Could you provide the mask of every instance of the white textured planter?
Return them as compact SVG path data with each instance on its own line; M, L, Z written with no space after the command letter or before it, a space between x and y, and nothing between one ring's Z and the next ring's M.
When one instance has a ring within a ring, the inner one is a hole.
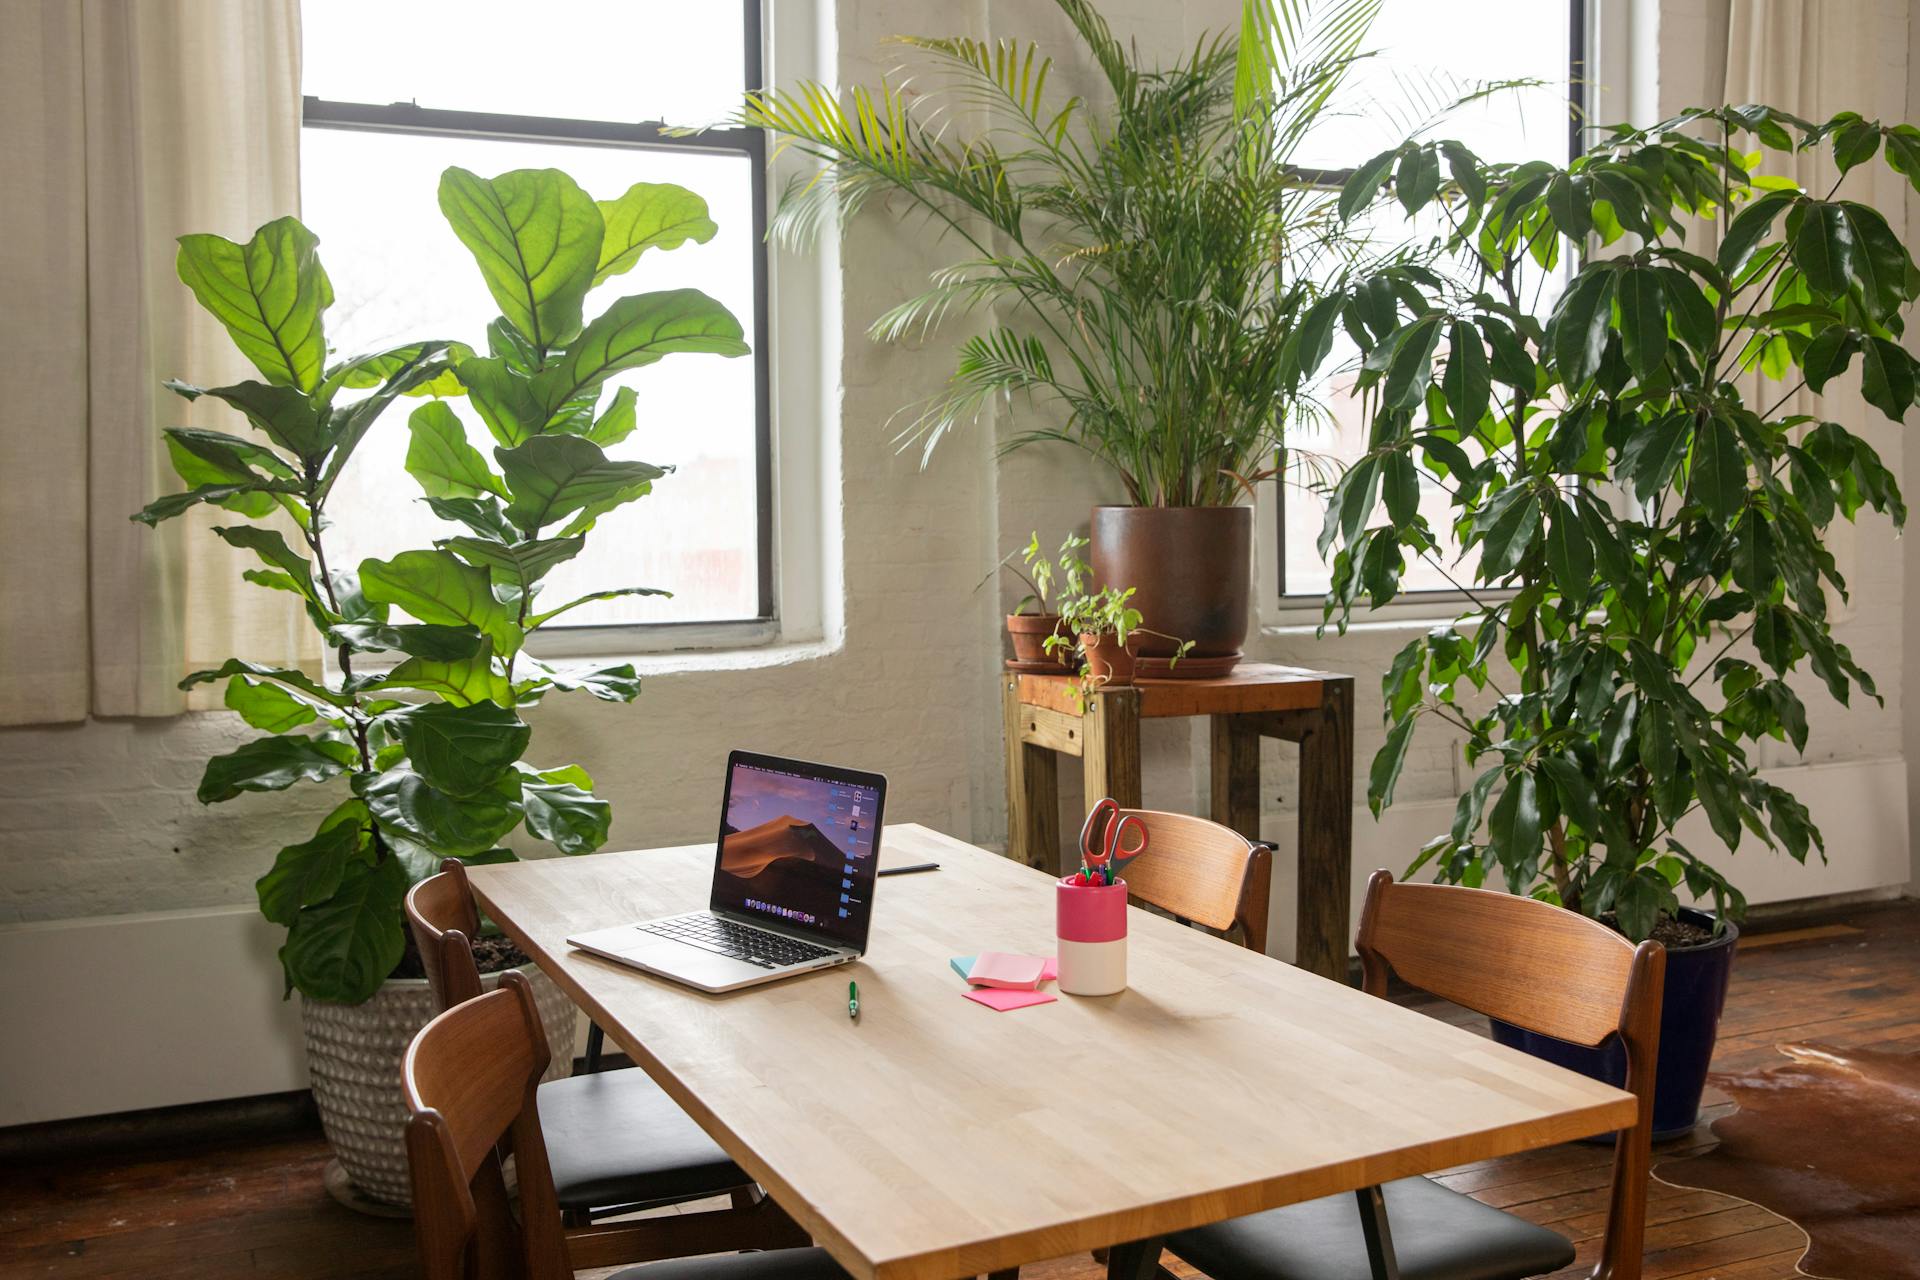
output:
M401 1084L401 1063L407 1045L433 1015L433 998L425 979L390 979L365 1003L352 1005L302 1000L302 1022L311 1086L326 1138L357 1192L370 1199L401 1207L411 1204L404 1131L407 1115ZM530 965L521 970L531 981L553 1057L546 1080L570 1075L578 1012L568 996ZM483 975L483 990L496 989L500 974Z

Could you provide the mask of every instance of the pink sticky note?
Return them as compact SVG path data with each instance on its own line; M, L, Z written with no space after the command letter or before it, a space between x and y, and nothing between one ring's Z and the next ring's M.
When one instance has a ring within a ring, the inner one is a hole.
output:
M983 952L978 957L968 975L968 980L972 985L1000 988L1034 989L1045 977L1045 961L1042 957L991 952Z
M1057 997L1053 993L1040 991L987 988L977 988L964 992L965 998L998 1011L1007 1011L1056 1001Z

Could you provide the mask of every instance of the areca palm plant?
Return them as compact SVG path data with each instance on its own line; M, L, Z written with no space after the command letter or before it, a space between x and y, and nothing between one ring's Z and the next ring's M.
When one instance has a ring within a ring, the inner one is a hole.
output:
M892 196L925 216L960 252L931 275L928 289L885 312L870 327L875 340L896 341L972 311L994 311L986 331L961 341L952 377L938 395L908 411L900 442L927 452L996 399L1022 397L1038 412L1002 442L1009 449L1038 441L1065 441L1110 465L1134 506L1229 505L1266 467L1329 344L1337 304L1325 299L1355 240L1335 215L1335 197L1297 172L1291 161L1330 103L1378 8L1378 0L1248 0L1239 39L1207 38L1170 65L1146 67L1086 0L1055 0L1099 70L1104 105L1056 90L1052 61L1031 44L952 37L901 37L901 44L945 73L929 88L900 77L838 97L818 84L749 95L743 118L817 162L817 170L788 188L772 223L774 234L802 243L830 220ZM960 113L982 112L983 127L961 137Z

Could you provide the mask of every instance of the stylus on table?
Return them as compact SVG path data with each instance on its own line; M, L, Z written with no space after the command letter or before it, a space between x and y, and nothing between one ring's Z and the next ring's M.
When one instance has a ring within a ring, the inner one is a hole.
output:
M876 872L876 876L888 876L901 875L931 871L939 869L939 863L928 862L924 863L893 867L882 868Z

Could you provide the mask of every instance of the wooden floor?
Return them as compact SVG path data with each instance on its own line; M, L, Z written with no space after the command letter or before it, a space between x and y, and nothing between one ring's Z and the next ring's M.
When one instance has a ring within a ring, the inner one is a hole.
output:
M406 1277L415 1274L409 1225L357 1216L328 1199L319 1182L327 1151L317 1135L208 1142L154 1156L62 1158L0 1168L0 1277L190 1276L202 1280L236 1277ZM1920 902L1854 909L1743 939L1715 1063L1724 1069L1766 1064L1779 1040L1816 1038L1856 1047L1920 1049ZM1651 1280L1768 1280L1792 1278L1805 1240L1795 1227L1763 1210L1708 1192L1672 1188L1656 1181L1651 1194L1646 1276ZM1580 1243L1580 1261L1565 1277L1585 1274L1605 1214L1606 1149L1575 1145L1458 1168L1440 1176L1447 1184L1559 1230ZM1026 1280L1090 1280L1100 1274L1083 1258L1029 1268ZM1712 1143L1703 1122L1690 1137L1656 1150L1656 1163ZM1725 1100L1710 1096L1708 1119L1726 1109ZM1466 1021L1458 1010L1434 1008L1436 1015Z

